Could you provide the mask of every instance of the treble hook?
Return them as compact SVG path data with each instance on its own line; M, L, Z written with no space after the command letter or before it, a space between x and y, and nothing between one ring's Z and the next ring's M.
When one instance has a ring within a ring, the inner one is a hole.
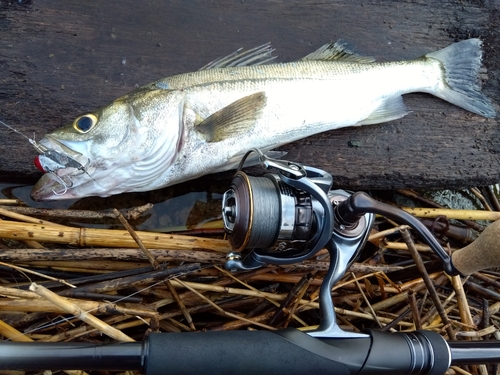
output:
M69 189L70 186L59 176L56 173L50 172L51 175L55 176L55 177L62 186L63 184L64 190L64 191L59 193L52 189L53 194L60 196L64 195ZM72 180L68 177L68 178L70 181Z

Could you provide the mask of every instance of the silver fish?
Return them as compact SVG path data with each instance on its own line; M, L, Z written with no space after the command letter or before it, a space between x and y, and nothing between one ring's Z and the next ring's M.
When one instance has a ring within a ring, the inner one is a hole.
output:
M299 61L287 63L272 63L271 48L265 45L245 53L236 53L214 62L197 72L182 74L159 80L138 89L91 113L81 116L66 126L47 135L38 143L46 149L55 151L39 155L37 164L46 172L32 190L32 199L47 200L113 195L124 192L136 192L157 189L208 174L235 168L248 148L267 150L321 132L343 127L375 124L400 118L408 113L401 95L412 92L429 93L474 113L489 118L496 116L491 103L480 91L478 76L482 57L481 40L469 39L413 60L379 63L368 57L358 55L344 42L329 43ZM48 160L52 155L66 155L67 159ZM44 170L43 165L52 165L51 170Z

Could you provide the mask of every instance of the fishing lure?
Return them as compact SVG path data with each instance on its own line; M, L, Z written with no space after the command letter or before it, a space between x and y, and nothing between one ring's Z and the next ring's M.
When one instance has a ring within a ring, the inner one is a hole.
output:
M85 173L91 177L86 170L86 166L88 165L89 161L84 165L75 159L67 155L52 149L50 149L36 142L34 134L32 139L4 122L0 120L0 123L9 129L27 139L30 143L40 155L36 156L34 160L34 163L37 169L44 173L50 173L64 188L62 192L51 191L57 195L64 195L73 184L69 176L60 176L54 172L59 169L70 168L75 168Z

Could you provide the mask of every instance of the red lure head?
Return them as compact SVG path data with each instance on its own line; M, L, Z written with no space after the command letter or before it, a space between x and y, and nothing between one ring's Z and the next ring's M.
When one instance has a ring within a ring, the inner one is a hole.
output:
M40 156L36 156L34 159L34 164L37 169L42 172L45 173L47 172L44 168L40 160Z

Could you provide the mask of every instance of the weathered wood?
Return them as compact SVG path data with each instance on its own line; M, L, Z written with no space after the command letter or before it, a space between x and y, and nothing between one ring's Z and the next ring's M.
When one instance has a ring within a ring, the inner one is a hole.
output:
M0 2L0 118L30 137L35 133L38 139L84 112L101 106L138 86L166 76L197 69L209 61L242 47L250 48L268 41L272 42L282 61L291 61L307 54L329 40L342 37L354 43L359 51L382 60L412 58L470 37L480 37L484 40L486 69L484 91L496 104L500 103L500 49L499 44L500 18L498 2L449 1L376 1L352 2L344 0L307 2L278 0L234 1L153 1L114 0L93 2L42 0ZM490 184L500 181L500 130L498 120L486 120L428 95L412 94L404 99L412 112L403 119L380 125L337 130L317 135L284 147L291 159L325 169L334 175L336 186L353 188L456 187ZM36 154L26 140L0 126L0 183L23 177L33 180L39 176L31 162ZM349 147L353 140L360 147Z

